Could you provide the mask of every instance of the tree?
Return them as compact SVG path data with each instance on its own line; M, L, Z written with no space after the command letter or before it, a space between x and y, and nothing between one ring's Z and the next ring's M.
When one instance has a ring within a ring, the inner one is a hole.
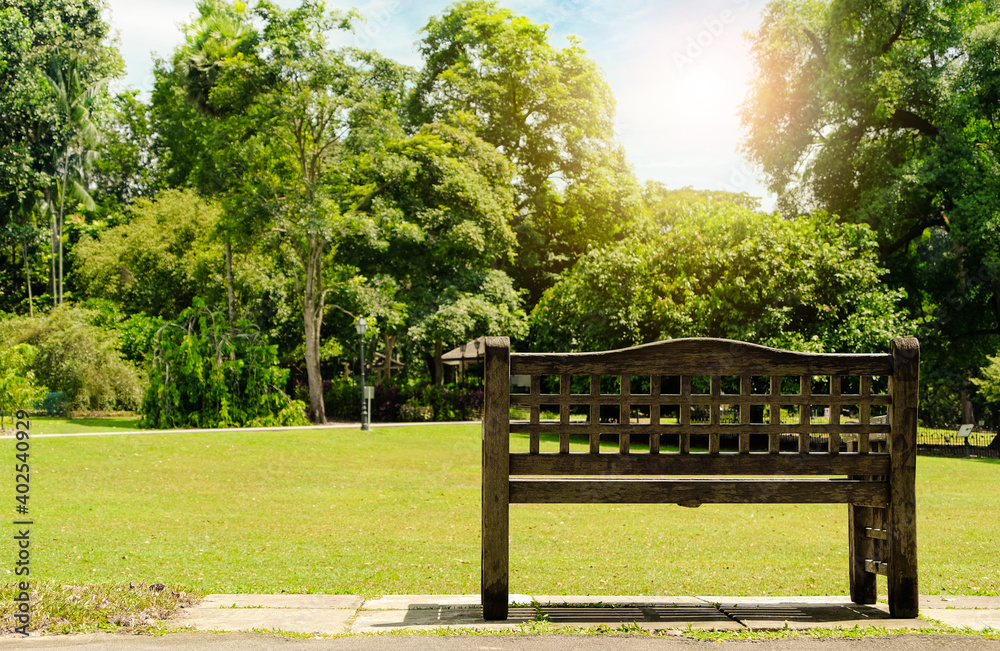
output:
M113 212L129 205L139 198L151 199L164 187L158 154L159 142L151 106L140 98L138 91L126 91L113 97L113 110L100 114L101 146L101 155L95 162L90 178L94 185L93 196L105 212Z
M931 374L921 374L925 390L940 384L951 388L942 399L964 405L964 420L973 421L970 376L1000 344L1000 234L995 227L1000 211L1000 174L996 162L1000 149L997 128L1000 69L1000 11L993 2L937 2L929 0L795 0L768 4L759 30L750 39L757 74L743 109L745 155L761 166L770 189L779 195L779 206L787 215L820 208L849 222L869 224L877 236L889 286L906 290L908 312L919 323Z
M121 69L121 61L115 49L104 44L109 28L101 18L102 3L98 0L53 0L45 2L10 0L0 11L0 219L5 223L16 214L24 215L50 209L46 214L57 214L60 203L65 213L66 203L58 201L72 188L71 178L81 159L72 155L67 159L66 152L80 153L81 118L92 95L86 92L104 79L115 76ZM61 244L60 219L50 219L53 255L50 260L54 298L58 288L58 250Z
M10 220L0 234L0 241L3 245L20 254L23 276L12 268L15 256L11 255L10 275L0 273L5 285L0 292L7 300L0 310L17 311L25 303L16 299L20 295L18 278L23 277L28 311L29 316L34 316L35 293L33 289L33 282L40 282L44 275L39 269L37 252L44 243L44 231L36 225L39 212L37 205L38 195L30 195L21 201L8 203Z
M62 392L65 408L72 410L109 410L116 409L133 410L139 407L142 394L143 377L140 371L121 358L115 333L90 324L93 315L90 311L67 304L56 308L47 314L34 317L16 317L0 322L0 347L27 344L36 350L30 367L39 383L56 392Z
M389 144L385 151L392 165L381 164L373 173L383 190L372 202L372 215L385 240L373 242L362 240L345 247L345 255L357 255L357 263L395 279L395 299L406 306L407 320L395 332L404 332L414 341L432 346L433 374L438 383L444 382L440 356L445 344L454 345L485 334L523 335L525 331L521 299L511 280L501 268L513 260L516 242L510 225L512 216L511 164L495 147L464 130L441 123L423 125L414 135Z
M777 347L816 352L883 352L889 340L909 330L898 304L902 294L883 290L874 239L866 226L830 224L823 216L787 220L741 207L739 195L731 202L703 199L679 206L667 195L662 202L674 212L661 212L655 203L647 232L588 253L547 292L532 313L534 340L544 350L601 350L679 337L708 336L748 341Z
M405 76L404 69L373 54L329 47L328 31L350 27L351 15L327 14L319 4L308 2L289 12L262 0L253 9L253 22L239 4L227 5L225 18L240 23L239 28L226 28L235 40L213 56L200 59L199 51L209 56L213 41L195 39L183 56L175 59L175 69L184 62L188 71L183 89L207 98L202 111L219 119L219 126L208 129L223 156L212 157L211 170L224 192L224 208L237 225L233 227L250 239L266 236L294 253L302 300L305 363L310 391L310 418L315 422L324 422L320 352L320 337L326 297L325 262L345 235L367 229L371 223L362 210L381 188L354 174L361 160L378 156L378 143L399 132L395 115ZM164 88L165 101L176 101L177 93Z
M996 411L1000 404L1000 356L988 356L988 365L984 366L980 371L981 377L972 378L972 383L976 385L979 389L980 394L994 410L994 415L998 414Z
M101 98L104 80L98 79L88 84L81 79L82 59L77 53L57 53L50 61L50 74L47 78L54 97L54 105L61 122L60 145L53 151L54 159L49 163L53 182L45 188L45 210L50 216L52 243L52 290L54 302L61 305L64 301L64 234L67 200L91 210L96 207L87 187L88 177L96 159L99 130L91 115Z
M94 237L84 236L73 251L78 284L87 296L112 300L129 312L174 319L198 296L211 300L221 298L224 288L221 245L214 241L213 235L221 212L218 202L201 198L192 190L163 190L155 200L137 199L127 213L127 223L112 227Z
M203 301L196 299L193 306L183 311L176 323L164 324L156 334L150 369L150 382L144 397L142 426L154 428L287 426L305 424L303 403L289 400L283 389L289 372L277 366L276 348L269 345L247 321L241 321L234 335L218 314L206 309Z
M425 26L420 48L426 63L409 103L411 125L443 122L469 130L499 149L515 165L515 227L519 241L518 263L507 266L521 287L528 289L533 299L592 245L604 245L626 233L640 206L639 189L623 153L613 136L614 98L600 71L575 39L562 49L550 45L547 26L538 25L492 1L475 0L456 3Z

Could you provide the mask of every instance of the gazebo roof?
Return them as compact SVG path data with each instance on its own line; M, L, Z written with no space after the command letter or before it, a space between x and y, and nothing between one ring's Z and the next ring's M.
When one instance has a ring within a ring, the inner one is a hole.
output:
M442 362L447 365L459 365L465 362L474 361L485 355L485 337L479 337L442 355Z

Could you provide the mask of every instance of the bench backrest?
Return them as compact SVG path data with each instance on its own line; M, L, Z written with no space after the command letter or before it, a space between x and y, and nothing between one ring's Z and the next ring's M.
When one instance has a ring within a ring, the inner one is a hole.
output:
M916 429L915 413L890 409L894 402L916 409L915 373L905 374L910 365L917 363L918 350L913 339L895 339L892 354L812 354L779 350L742 342L714 339L681 339L598 353L510 353L506 338L489 338L486 345L486 402L484 436L509 453L509 475L648 475L765 474L886 475L892 450L913 457ZM509 434L528 434L528 452L509 452ZM768 455L748 455L752 437L767 438ZM707 438L708 455L691 454L691 438ZM737 453L719 453L725 435L739 440ZM617 454L601 453L601 437L618 439ZM510 376L526 376L526 392L511 392ZM782 437L797 436L797 451L781 453ZM543 454L542 441L558 439L558 455ZM578 440L582 434L589 441L582 453L571 451L571 437ZM510 406L521 409L528 418L509 420ZM660 444L668 440L676 450L668 451ZM854 454L841 454L842 441ZM642 452L632 449L637 434ZM822 438L819 454L813 442Z

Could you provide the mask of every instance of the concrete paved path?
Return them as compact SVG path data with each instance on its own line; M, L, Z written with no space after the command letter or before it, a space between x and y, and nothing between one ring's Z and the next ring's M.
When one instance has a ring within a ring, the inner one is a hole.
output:
M276 648L310 651L416 651L430 648L451 651L506 651L511 649L621 651L692 651L705 648L705 642L683 635L691 628L723 631L872 627L894 630L892 635L854 639L848 637L735 640L724 642L729 651L909 651L1000 651L1000 640L967 635L941 634L961 630L1000 629L1000 597L921 596L921 619L891 620L884 604L857 606L844 597L639 597L512 595L511 617L507 622L484 622L477 595L404 595L367 599L346 595L216 595L182 610L169 624L192 628L192 632L156 636L100 633L62 636L0 636L0 649L147 651L252 651ZM334 638L290 638L281 634L302 633L342 636ZM614 635L568 634L579 628L619 633ZM658 631L660 636L634 635L629 632ZM474 635L491 629L504 635Z
M961 635L895 635L860 639L840 638L801 638L728 641L718 644L690 638L623 635L514 635L466 636L389 635L330 638L292 639L264 633L234 633L221 635L206 633L181 633L157 637L98 633L78 636L53 636L15 640L0 637L0 649L98 651L263 651L273 649L288 649L292 651L423 651L429 649L448 651L703 651L710 648L726 651L998 651L1000 641Z
M32 438L62 438L95 437L126 435L189 434L231 432L273 432L313 430L349 429L360 430L360 423L329 423L320 425L239 428L181 429L112 430L108 431L93 431L66 433L45 433L43 423L32 428ZM475 425L482 421L451 421L449 422L413 422L371 423L371 428L413 427L420 426ZM13 430L3 430L11 433L0 435L0 440L15 438Z
M331 638L292 639L264 633L234 633L221 635L208 633L181 633L157 637L98 633L78 636L52 636L19 640L0 638L0 649L98 651L263 651L273 649L288 649L293 651L424 651L431 649L446 651L703 651L710 648L726 651L998 651L1000 641L964 635L895 635L860 639L842 638L800 638L726 641L722 645L685 637L659 637L628 635L512 635L471 636L386 635Z
M171 623L201 631L278 631L332 635L413 632L422 632L444 628L477 631L533 632L554 627L661 630L682 631L689 629L741 630L876 627L891 629L929 629L939 625L961 629L1000 629L1000 597L921 597L921 619L892 619L885 604L867 606L852 604L847 597L743 597L721 596L678 597L639 597L512 595L509 620L502 622L486 622L482 618L478 595L404 595L367 599L346 595L210 595L195 606L183 609Z

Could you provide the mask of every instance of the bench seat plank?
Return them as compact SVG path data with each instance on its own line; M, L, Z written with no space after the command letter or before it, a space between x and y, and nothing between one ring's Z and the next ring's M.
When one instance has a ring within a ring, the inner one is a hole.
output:
M641 478L590 478L586 479L552 478L545 479L512 477L510 481L509 503L674 503L688 505L711 503L859 503L886 504L889 499L889 488L884 482L860 480L818 479L787 479L777 480L755 479L712 480L704 479L668 480Z

